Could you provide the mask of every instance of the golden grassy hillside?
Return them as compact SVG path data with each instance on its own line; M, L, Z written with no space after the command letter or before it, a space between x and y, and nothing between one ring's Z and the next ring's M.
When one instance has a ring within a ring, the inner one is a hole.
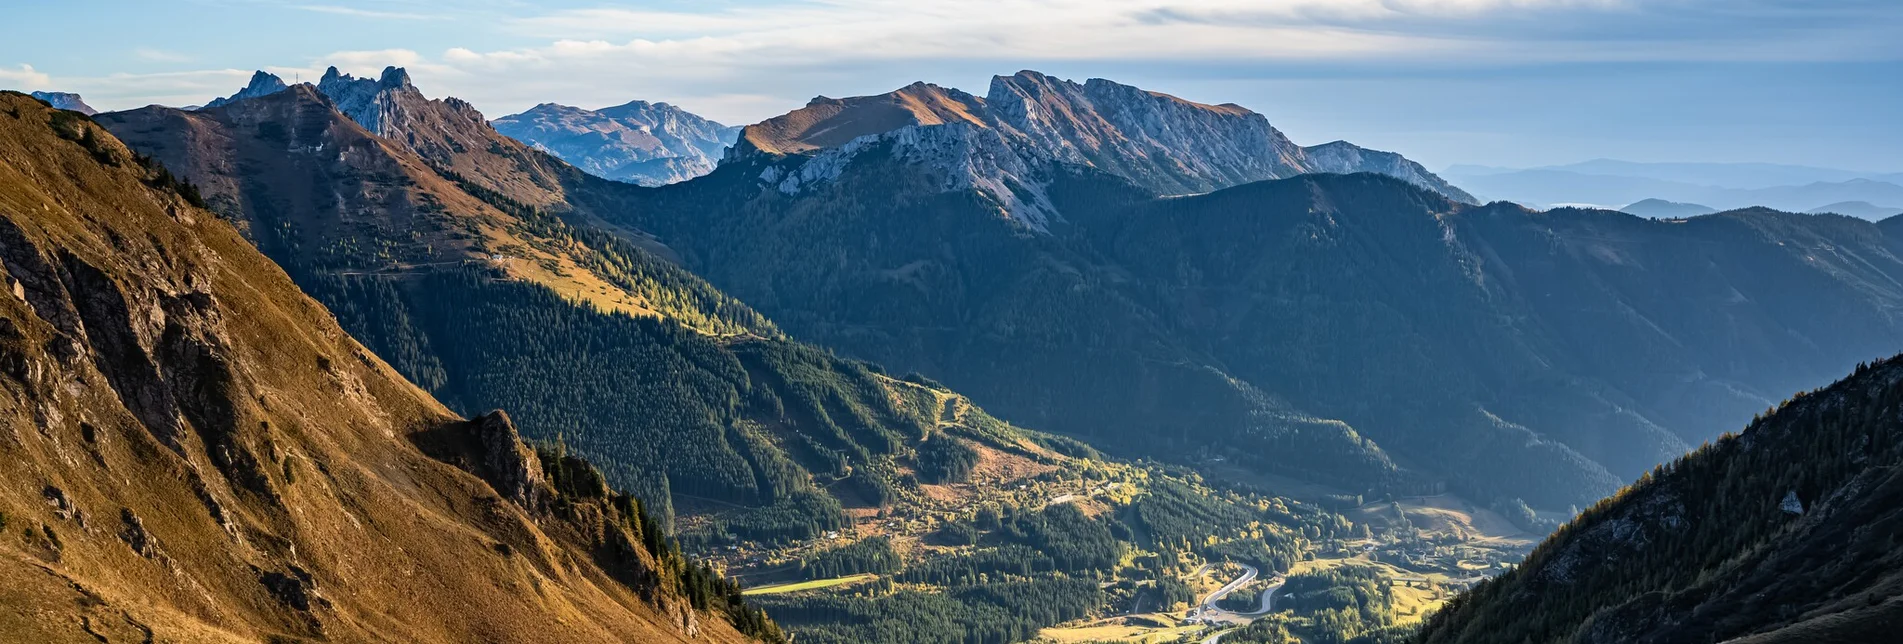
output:
M609 502L561 498L503 415L465 422L400 377L341 330L331 317L224 221L197 207L100 127L76 113L55 111L21 94L0 94L0 254L7 293L0 295L0 585L0 640L43 642L150 641L382 641L431 642L742 641L723 620L689 609L639 544L638 527Z

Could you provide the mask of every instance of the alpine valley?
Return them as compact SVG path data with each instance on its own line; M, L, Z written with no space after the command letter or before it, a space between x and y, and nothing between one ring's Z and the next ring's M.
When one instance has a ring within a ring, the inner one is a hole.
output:
M258 71L239 92L190 110L155 106L88 116L78 95L0 95L0 254L13 297L0 307L0 403L15 410L0 433L0 599L0 630L33 641L208 641L1387 642L1861 641L1897 619L1891 492L1903 366L1881 358L1903 350L1903 222L1747 208L1687 217L1484 203L1410 159L1340 141L1302 147L1247 107L1199 103L1102 79L1075 82L1028 71L993 78L983 95L921 82L876 96L825 98L753 125L731 128L657 101L590 110L548 103L491 121L465 100L427 97L402 67L360 78L331 67L315 84Z

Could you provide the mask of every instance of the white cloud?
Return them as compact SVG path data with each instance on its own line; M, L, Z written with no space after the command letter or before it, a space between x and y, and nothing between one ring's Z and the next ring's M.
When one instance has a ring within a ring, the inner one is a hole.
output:
M187 62L194 60L192 56L183 53L155 48L141 47L132 51L135 56L146 61L175 63L180 62Z
M52 80L49 75L36 71L31 65L21 64L16 70L0 66L0 83L10 88L16 88L27 91L46 89L52 85Z
M669 100L723 121L748 122L797 106L813 94L882 91L919 78L953 85L973 78L934 76L935 70L984 68L1006 74L1024 66L1091 67L1133 63L1194 69L1255 65L1444 65L1493 66L1585 62L1751 60L1831 60L1903 53L1882 26L1903 26L1894 10L1871 21L1865 0L1843 3L1850 9L1810 9L1798 0L1202 0L1194 3L1163 0L810 0L683 9L603 8L561 10L504 20L498 25L521 39L547 39L540 45L483 48L473 43L422 57L411 51L343 52L329 56L372 72L385 64L408 65L426 92L453 94L502 113L549 100L594 107L640 98Z
M353 7L334 5L297 5L296 9L313 12L383 20L410 20L419 21L446 20L451 18L445 15L436 15L406 12L396 12L362 9Z
M548 100L596 108L638 98L664 100L727 122L751 122L798 106L815 93L838 95L884 91L921 78L982 93L985 76L1031 67L1049 71L1124 75L1129 68L1150 69L1148 79L1227 73L1224 69L1420 69L1433 66L1477 68L1575 62L1750 61L1903 59L1894 29L1903 28L1903 14L1874 0L1516 0L805 0L791 1L737 0L718 3L665 3L683 9L600 8L541 11L527 4L491 3L483 21L461 12L459 26L483 24L439 50L389 49L336 52L309 60L304 66L275 68L288 81L314 81L327 65L374 78L385 65L405 66L427 94L467 98L495 117ZM214 71L62 80L106 94L100 100L195 103L236 90L248 72ZM418 0L375 11L336 4L289 4L297 9L372 19L421 20L452 12L434 0ZM1214 103L1236 99L1219 94L1189 97Z

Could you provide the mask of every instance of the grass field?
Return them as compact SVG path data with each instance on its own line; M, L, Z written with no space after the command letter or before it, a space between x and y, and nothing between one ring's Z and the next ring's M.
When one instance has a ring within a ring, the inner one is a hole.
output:
M850 576L806 581L747 589L742 592L743 595L761 595L787 593L853 584L877 578L875 574L865 573Z
M1107 619L1076 626L1044 628L1035 642L1048 642L1058 644L1077 644L1091 642L1127 642L1145 644L1159 644L1180 641L1184 636L1200 632L1204 626L1176 626L1178 617L1164 614L1151 614Z

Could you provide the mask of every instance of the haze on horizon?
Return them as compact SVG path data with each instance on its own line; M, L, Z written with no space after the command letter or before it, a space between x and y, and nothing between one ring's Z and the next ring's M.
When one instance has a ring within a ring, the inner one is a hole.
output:
M1903 172L1903 82L1903 6L1887 0L1329 0L1054 0L907 2L896 0L569 2L402 0L182 0L165 3L106 0L9 8L19 23L42 26L0 44L0 88L79 92L98 109L197 104L236 91L255 68L313 82L327 65L373 76L384 65L406 66L427 94L464 97L493 118L546 101L595 108L637 99L669 102L726 123L750 123L799 107L814 95L843 96L882 93L919 79L982 94L990 76L1027 68L1075 79L1102 77L1209 103L1235 102L1260 112L1300 143L1342 139L1406 154L1434 168L1463 164L1526 167L1605 157L1639 161L1730 161L1805 164L1874 172Z

